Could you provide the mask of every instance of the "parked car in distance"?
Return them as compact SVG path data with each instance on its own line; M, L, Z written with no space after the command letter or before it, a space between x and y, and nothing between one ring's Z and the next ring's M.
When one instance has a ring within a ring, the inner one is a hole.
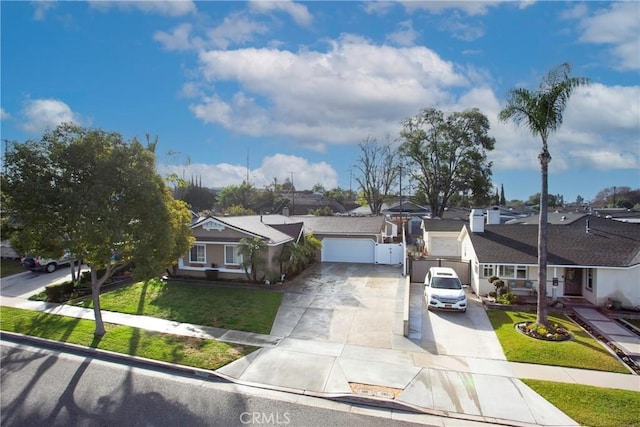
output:
M45 271L51 273L55 271L61 266L69 265L73 259L69 253L65 253L61 258L57 259L53 259L38 257L28 256L21 259L21 266L26 269L33 271Z
M427 273L425 280L425 286L424 293L428 309L433 309L452 310L466 312L467 306L467 298L465 292L465 286L461 282L455 271L451 268L441 267L431 267Z

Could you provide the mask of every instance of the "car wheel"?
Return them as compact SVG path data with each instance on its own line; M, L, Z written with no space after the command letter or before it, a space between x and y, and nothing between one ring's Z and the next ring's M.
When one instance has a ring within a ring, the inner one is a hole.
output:
M54 263L48 263L46 267L46 272L51 273L53 273L56 269L56 264Z

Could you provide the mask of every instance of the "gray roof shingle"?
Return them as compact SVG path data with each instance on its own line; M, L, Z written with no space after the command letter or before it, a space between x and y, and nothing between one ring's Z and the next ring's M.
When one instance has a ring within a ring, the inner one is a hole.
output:
M625 267L640 264L640 224L626 223L592 216L588 216L564 225L550 224L548 228L549 243L548 248L548 265L602 266L617 267ZM537 246L538 226L534 224L514 224L510 225L485 225L485 233L469 233L480 263L537 264ZM589 233L586 232L586 223L589 219Z
M383 229L385 221L385 216L355 217L332 216L296 216L291 219L304 222L305 231L315 234L339 234L366 235L379 234Z

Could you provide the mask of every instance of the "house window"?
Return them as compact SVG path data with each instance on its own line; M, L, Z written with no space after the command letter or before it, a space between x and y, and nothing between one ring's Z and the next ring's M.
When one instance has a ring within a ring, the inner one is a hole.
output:
M590 268L588 270L587 268L586 288L587 290L592 291L593 291L594 277L594 269Z
M496 265L497 276L503 279L527 279L527 266L515 265Z
M239 252L239 246L224 246L225 260L225 265L240 265L242 262L242 256Z
M483 277L486 278L490 277L494 275L494 266L489 264L484 264L482 265L483 271Z
M206 252L205 245L197 244L191 246L189 257L189 262L194 263L205 263L206 256Z
M515 276L515 266L511 265L499 265L498 268L498 272L497 276L501 277L502 278L514 278Z

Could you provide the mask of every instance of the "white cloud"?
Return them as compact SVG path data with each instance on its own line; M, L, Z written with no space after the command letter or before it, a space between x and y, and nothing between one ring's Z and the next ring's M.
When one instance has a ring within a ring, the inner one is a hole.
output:
M250 8L253 12L262 13L270 13L276 11L280 11L289 14L294 21L299 25L304 26L308 26L313 22L313 17L306 6L289 0L271 1L257 0L250 1Z
M450 0L445 0L441 1L403 1L401 2L409 13L418 10L425 10L437 14L447 10L456 10L461 11L470 16L477 15L485 15L490 7L494 7L500 5L504 1L472 1L464 0L460 1Z
M331 165L325 162L310 163L307 159L296 156L281 154L265 157L259 167L248 171L249 181L257 188L263 188L272 182L275 177L279 183L291 178L292 173L294 185L298 189L311 189L317 182L330 189L338 186L338 175ZM201 177L203 186L217 188L236 185L240 182L246 181L247 173L246 165L233 165L225 163L215 164L192 163L187 165L171 165L165 164L159 165L159 172L164 175L174 173L188 181L193 177Z
M47 12L52 9L56 7L56 3L54 1L46 0L37 0L32 3L34 7L33 19L37 21L43 21L46 17Z
M415 44L415 41L420 34L413 28L412 20L408 20L399 23L398 25L400 28L396 31L387 35L386 39L393 44L400 46L411 46Z
M3 109L5 108L0 108L0 120L7 120L11 118L11 115L7 112Z
M216 27L207 31L208 37L214 47L225 49L231 44L243 44L252 41L254 34L266 34L269 30L268 26L263 23L256 21L241 13L234 13L225 17L222 23Z
M199 38L191 39L192 24L188 23L184 23L177 26L169 33L161 31L156 31L153 36L154 40L160 42L166 50L173 51L190 50L199 48L202 44L202 40Z
M482 24L466 22L456 11L451 17L442 19L440 23L440 29L443 31L449 32L453 37L465 41L472 41L484 36L485 32Z
M346 35L330 44L330 49L326 52L306 50L295 52L265 48L259 49L213 50L200 52L199 59L202 76L209 85L209 95L192 104L191 109L197 117L206 122L218 124L238 132L253 135L277 135L289 137L295 143L323 151L325 144L338 144L359 142L368 135L375 134L397 133L401 121L425 106L449 103L451 98L449 90L467 85L467 79L455 70L453 64L443 60L430 49L423 47L398 48L375 45L359 37ZM216 85L234 81L241 89L231 96L224 96L216 92Z
M20 126L24 131L35 134L44 132L47 130L53 129L60 124L66 122L71 122L79 124L83 124L83 119L76 113L74 113L68 105L62 101L54 99L38 99L27 101L22 111L23 120Z
M609 46L609 52L613 59L613 67L623 70L640 70L640 21L640 3L633 1L625 2L612 2L609 7L604 9L598 9L590 15L584 6L577 6L571 9L562 16L568 19L578 19L582 33L579 39L582 42Z
M117 8L123 10L138 10L145 13L162 15L176 17L191 14L196 12L196 6L194 2L190 0L174 0L168 1L160 0L156 1L152 0L122 1L94 0L90 2L91 7L101 10L106 10L112 8Z
M392 8L394 8L397 3L394 1L385 1L379 0L381 1L371 1L363 2L362 5L363 10L368 14L373 14L382 16L387 14Z

